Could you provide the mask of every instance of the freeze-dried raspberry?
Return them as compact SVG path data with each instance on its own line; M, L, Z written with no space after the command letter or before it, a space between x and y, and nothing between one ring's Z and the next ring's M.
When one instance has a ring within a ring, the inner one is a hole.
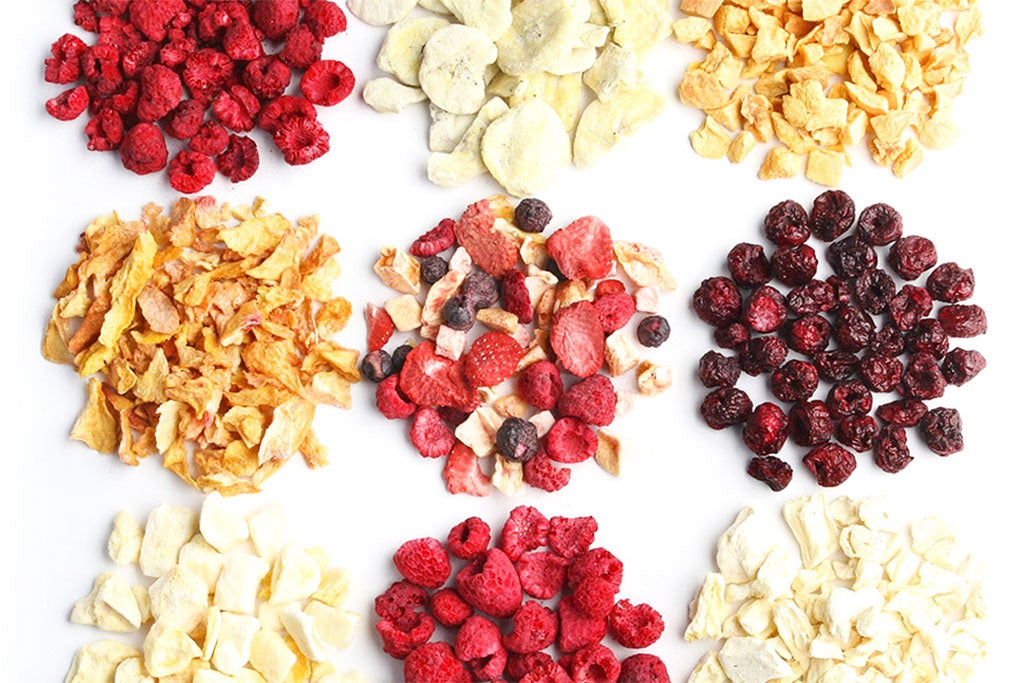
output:
M650 646L659 639L664 630L664 622L662 617L656 610L646 603L634 605L628 600L623 599L617 602L609 615L609 626L612 637L622 645L629 648L639 649Z
M438 458L447 455L456 443L454 435L433 407L426 406L418 409L412 419L410 430L410 439L417 451L425 458Z
M198 49L198 42L195 38L188 36L179 36L177 37L172 37L160 47L157 57L159 63L173 69L177 69L185 64L186 58Z
M825 487L834 487L844 482L852 473L856 467L856 459L853 453L838 445L829 443L815 447L803 457L803 463L816 478L819 485Z
M906 284L900 290L889 302L888 315L899 330L905 332L911 329L919 322L930 314L933 306L932 298L927 289L910 284Z
M884 422L901 427L911 427L916 425L927 411L927 407L922 401L914 399L902 399L879 406L875 412L876 416Z
M521 505L512 509L500 533L499 543L500 547L512 562L517 560L526 552L546 545L550 522L537 508L526 505Z
M716 328L713 334L713 338L715 342L720 348L737 350L743 348L750 339L750 330L743 324L739 322L736 322Z
M447 458L443 473L447 489L451 494L464 493L481 497L489 494L492 486L490 478L481 469L476 454L467 446L457 441Z
M265 104L261 110L257 120L258 127L270 133L274 134L283 121L293 118L308 119L316 119L316 110L313 104L304 98L288 95L283 95Z
M158 55L158 45L150 41L145 41L134 44L128 47L123 54L121 62L122 67L122 71L126 79L134 79L138 77L143 69L154 64Z
M378 411L385 417L389 419L403 419L409 417L415 413L418 406L403 395L399 387L399 376L395 374L383 379L377 386L375 400Z
M161 64L153 64L142 69L139 75L140 91L136 114L140 121L149 122L157 121L173 110L181 101L183 90L181 79L175 71Z
M588 550L593 542L598 527L595 518L588 516L570 518L559 516L555 516L550 519L548 539L549 546L553 552L565 558L572 558L580 555Z
M330 0L314 0L305 6L303 20L317 37L323 40L345 31L347 27L347 19L342 9L335 3Z
M595 577L586 577L579 581L572 592L571 596L576 606L583 614L593 617L604 617L608 615L615 603L615 596L618 591L616 586L603 578Z
M784 200L771 208L764 219L764 227L765 233L769 240L778 245L787 246L799 245L807 241L811 234L808 216L806 210L798 203L792 200Z
M383 620L391 621L398 629L409 630L419 623L419 615L423 613L423 609L429 600L429 593L422 587L404 579L393 583L381 594L376 597L374 603L375 614Z
M779 400L786 402L795 402L808 399L816 391L818 384L818 373L812 362L794 359L787 362L771 374L769 385L772 392Z
M540 651L553 644L557 636L558 624L557 614L537 601L525 601L512 617L512 630L503 636L502 641L505 647L510 651L523 654Z
M457 658L466 663L475 680L494 680L499 678L504 670L507 659L507 652L502 643L502 634L498 626L488 619L478 615L473 615L462 624L456 635L453 648Z
M895 324L888 320L872 335L869 347L872 353L882 356L896 357L901 355L904 351L906 347L906 341L903 332L897 328Z
M622 659L618 683L670 683L670 679L666 665L659 657L646 653L638 653Z
M319 60L310 65L300 80L300 90L307 99L315 104L323 106L333 106L342 101L350 95L355 85L354 75L347 65L337 60Z
M571 596L566 596L559 601L557 608L559 620L558 648L564 653L572 653L584 646L600 642L607 632L607 620L603 617L591 617L579 610Z
M894 425L883 425L874 446L874 461L879 468L888 473L896 473L905 468L914 458L909 451L905 429Z
M911 355L906 365L902 380L902 391L905 397L924 400L934 399L942 396L947 383L937 359L932 354L917 352Z
M451 628L459 626L467 620L474 612L473 608L458 595L454 588L446 587L438 590L431 594L429 603L431 613L436 621L442 625Z
M742 297L735 283L727 277L712 277L704 280L693 295L692 302L695 312L700 319L709 324L717 327L729 324L739 319L743 305Z
M373 382L380 382L395 373L394 371L389 352L383 349L367 352L360 364L360 372L363 378Z
M964 269L954 262L939 264L929 275L926 281L926 288L934 299L946 303L957 303L968 299L973 295L975 283L972 269Z
M567 578L570 588L576 588L584 578L601 578L611 583L617 591L621 586L623 571L623 564L621 560L605 548L601 547L592 548L572 559L568 567Z
M556 491L567 485L571 476L571 470L566 467L557 467L547 455L543 445L534 457L527 461L523 467L524 482L532 486L550 492Z
M609 378L602 374L595 374L581 380L563 392L557 404L558 411L563 416L570 416L578 418L589 425L604 426L610 425L615 416L615 406L617 398L614 386Z
M96 8L94 4L88 0L78 0L73 6L73 20L75 24L84 30L91 32L98 32L98 17Z
M81 56L88 49L84 41L72 34L64 34L51 44L50 51L52 56L44 60L44 81L59 84L70 84L78 80L81 74Z
M741 371L739 358L731 356L726 356L711 349L700 358L698 366L698 378L703 386L709 388L733 386L738 381Z
M596 298L593 303L601 324L602 329L606 335L624 327L629 322L636 310L635 302L632 296L626 292L602 295Z
M943 358L949 350L949 338L940 321L934 318L925 318L906 334L905 345L907 353L927 353L937 358Z
M452 555L461 559L474 559L485 552L490 542L491 531L489 525L483 520L476 516L470 517L456 525L450 531L447 538L448 548Z
M885 393L895 390L899 385L902 378L903 366L899 358L879 355L869 353L862 357L859 364L858 371L860 376L871 390L876 392Z
M742 439L745 445L753 452L758 455L767 455L779 452L787 439L788 433L788 418L785 412L775 404L768 401L755 407L747 419L742 431Z
M877 203L866 207L861 213L857 225L857 235L866 242L875 246L883 246L893 243L902 236L902 218L899 212L887 204L883 203Z
M790 483L793 473L791 466L774 455L752 457L748 463L747 470L748 475L766 484L774 491L779 491L785 488Z
M600 297L608 295L622 293L626 291L624 283L620 280L612 278L602 280L595 285L594 292L595 297Z
M813 202L809 217L809 221L812 232L816 237L826 242L830 242L836 239L850 229L854 224L856 213L854 202L848 194L840 190L828 190L819 195Z
M136 81L125 81L118 85L113 92L101 98L93 100L90 104L90 111L97 111L108 108L116 111L124 116L133 120L138 102L140 87Z
M769 262L762 246L758 244L746 243L738 243L727 254L727 267L732 278L737 286L749 288L756 287L768 283L772 277Z
M837 304L835 290L828 282L817 279L813 279L792 289L786 296L786 303L790 311L798 315L821 313L829 311L835 308Z
M828 320L820 314L810 314L788 321L786 327L786 339L793 350L808 356L812 356L826 349L829 343L831 332L831 326Z
M519 679L519 683L574 683L565 668L558 662L552 660L539 665L532 670L525 674Z
M200 191L212 182L216 174L216 163L208 156L192 151L182 149L171 160L168 167L168 174L171 187L182 194L191 194Z
M176 139L183 140L190 138L198 133L203 122L205 111L205 106L202 102L192 99L184 99L162 120L163 127L166 134Z
M772 332L781 328L785 322L787 317L785 298L780 291L770 285L762 285L752 291L745 302L742 313L742 319L752 330L763 333Z
M513 375L523 354L523 349L516 340L509 335L502 332L487 332L473 341L466 356L465 367L465 376L473 387L490 387L501 383Z
M124 124L121 114L111 108L103 108L85 125L85 132L88 140L87 148L92 151L109 151L119 148L123 140L124 134Z
M521 324L528 324L533 321L534 313L529 292L525 283L525 277L520 270L512 268L502 277L502 286L503 308L507 311L514 314Z
M928 411L921 420L919 427L920 432L929 449L940 456L945 456L963 450L962 422L959 412L952 408L937 407Z
M868 415L847 415L837 421L835 431L837 441L846 446L858 452L865 452L871 449L874 445L879 432L879 426L875 419Z
M826 405L836 420L844 416L858 414L862 415L867 414L872 410L873 398L870 389L862 382L858 380L848 380L835 383L830 390L826 399Z
M558 360L567 371L580 377L587 377L599 371L604 363L604 334L598 313L590 301L580 300L557 311L553 318L549 339L551 347Z
M814 354L813 359L819 373L819 378L832 382L843 381L851 378L855 375L859 359L853 352L839 350L831 350Z
M136 124L125 133L120 149L122 164L129 170L140 175L156 172L164 168L167 162L168 152L163 134L156 124L141 122Z
M217 155L226 150L230 135L224 127L215 121L206 121L200 127L198 133L189 139L188 148L192 151L210 156Z
M638 342L645 347L658 347L668 339L671 333L670 325L665 317L658 315L651 315L643 318L638 324L636 332Z
M278 53L279 58L286 64L294 69L307 70L322 57L323 41L305 24L298 24L289 31L285 39L284 45Z
M273 139L276 146L281 150L285 162L291 165L302 165L310 162L320 157L328 151L330 147L328 134L320 122L315 119L290 116L279 121L273 133Z
M815 446L826 442L831 438L833 431L832 418L825 403L819 400L799 402L791 408L788 416L789 420L789 434L794 443L801 446Z
M440 588L447 580L452 568L446 551L441 542L433 538L428 537L405 541L393 555L393 562L396 568L403 577L415 584L428 589Z
M535 198L524 198L517 204L514 214L514 220L517 227L524 232L539 233L543 231L552 219L552 213L549 206L542 200Z
M854 278L862 273L875 268L878 262L877 254L874 248L856 235L851 235L831 243L826 252L826 259L839 277L849 279Z
M201 48L186 55L181 76L192 97L204 102L209 102L223 86L227 84L233 73L234 63L224 52L211 48Z
M614 683L619 680L621 665L613 652L607 647L599 643L593 643L584 646L575 651L572 658L571 671L572 680L581 682L594 683Z
M540 410L549 410L555 407L563 391L563 386L561 374L556 365L550 361L542 360L529 365L520 372L517 379L517 393L530 405Z
M933 242L927 238L920 236L905 236L897 240L890 248L888 256L888 263L904 280L913 281L937 264L937 253Z
M943 359L941 367L944 375L948 383L958 386L962 385L976 376L986 367L986 360L980 352L972 350L965 350L959 347L951 350Z
M505 458L513 462L526 462L536 454L539 446L539 440L536 427L532 422L519 417L507 417L500 425L495 436L495 445L498 452Z
M123 76L120 69L120 55L114 46L96 44L90 47L80 57L81 76L85 81L93 97L104 97L113 94L123 82Z
M753 338L741 348L739 357L742 371L752 376L757 376L763 373L771 372L780 367L786 359L788 352L786 345L777 335L766 335Z
M542 651L537 651L526 653L518 653L510 651L508 657L505 673L506 678L512 681L519 681L529 674L536 671L538 675L552 667L561 671L565 679L559 679L564 683L571 683L567 673L554 661L550 655Z
M89 96L86 86L80 85L64 91L58 95L46 101L45 108L48 114L57 120L66 121L73 120L82 114L89 107Z
M252 9L252 20L255 26L268 38L272 40L280 40L299 22L301 0L280 0L272 3L254 2Z
M465 667L455 656L451 646L444 642L435 641L421 645L405 658L403 670L404 679L406 683L470 683L474 679ZM257 2L257 6L265 4L276 4L267 2Z
M700 407L700 413L706 424L713 429L720 430L730 426L745 423L752 411L753 405L747 393L737 387L723 387L708 393L703 400Z
M985 312L980 306L964 304L949 304L938 310L938 320L949 337L964 338L978 336L987 332L987 318Z
M420 266L420 277L421 281L428 285L433 284L441 279L448 272L449 266L448 262L441 256L435 255L422 259Z
M539 599L549 599L560 593L565 583L568 560L549 551L540 551L521 555L516 562L516 568L524 593Z
M247 136L230 135L225 149L215 158L217 170L233 183L241 182L251 177L259 168L259 155L256 142Z
M255 119L261 108L259 100L248 88L240 84L234 84L218 93L212 104L212 110L216 120L230 130L236 132L246 132L252 130L255 125Z
M813 248L805 243L793 246L780 246L775 250L770 258L770 266L772 274L782 283L791 286L803 285L813 279L818 267L817 255Z
M872 269L864 272L854 280L854 292L858 301L865 311L872 314L881 314L887 310L891 301L896 294L896 288L893 279L882 269Z
M555 421L545 436L545 450L549 458L556 462L571 464L585 461L594 455L597 449L597 438L592 428L583 421L576 417L566 416Z
M236 19L227 26L222 39L225 53L234 60L241 62L256 59L263 55L262 37L247 19Z
M424 612L417 612L411 621L401 627L395 620L385 618L378 621L375 627L381 639L384 652L393 658L400 659L406 658L411 653L430 639L435 629L435 623L432 617Z
M611 270L614 260L610 230L606 224L594 216L585 216L556 231L549 236L545 244L548 251L565 277L571 280L587 278L594 280L606 277Z
M161 41L166 37L168 29L172 27L172 22L177 16L186 11L186 6L183 0L163 0L159 2L135 0L129 3L127 8L131 23L135 27L150 40Z
M522 589L518 575L512 562L500 548L490 548L483 555L476 558L457 573L455 578L456 588L462 598L479 611L490 616L501 618L512 616L518 608L522 600Z
M252 92L265 101L274 99L284 95L290 83L292 74L290 68L274 55L264 55L248 62L242 74L242 81Z

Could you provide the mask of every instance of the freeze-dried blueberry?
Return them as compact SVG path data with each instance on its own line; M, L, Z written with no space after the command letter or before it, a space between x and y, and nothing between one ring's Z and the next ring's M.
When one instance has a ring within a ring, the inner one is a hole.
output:
M517 227L524 232L539 233L543 231L552 219L552 213L549 206L542 200L535 198L524 198L517 204L514 214L514 219Z
M504 420L497 430L495 441L498 452L506 458L515 462L525 462L534 456L538 449L538 435L536 427L532 422L521 418L509 417Z
M360 369L362 377L376 383L384 380L394 372L391 356L386 350L382 349L370 352L365 355L360 365Z
M653 315L643 318L638 324L636 332L638 341L642 346L649 347L658 347L669 338L671 331L668 321L663 316L657 315Z
M461 287L461 291L466 303L475 310L495 305L498 301L500 294L497 280L486 272L479 270L474 270L466 276Z
M400 372L404 364L406 358L413 348L413 346L409 344L400 344L391 354L392 369L394 373Z
M448 272L448 262L442 257L438 255L433 255L425 258L421 261L420 268L420 280L426 284L433 284L442 278Z
M459 331L467 331L471 329L475 322L475 313L468 304L464 296L458 295L448 299L442 308L441 314L445 324L452 329Z

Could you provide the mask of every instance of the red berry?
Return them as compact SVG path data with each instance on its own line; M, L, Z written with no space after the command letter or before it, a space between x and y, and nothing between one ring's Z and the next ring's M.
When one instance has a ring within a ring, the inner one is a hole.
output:
M502 293L504 309L515 315L520 323L527 324L533 322L534 313L529 292L525 283L525 277L522 272L514 268L506 273L502 279Z
M935 266L937 262L937 253L933 242L927 238L919 236L908 236L899 238L890 248L888 258L889 265L905 280L911 281L915 280L925 272Z
M551 460L562 463L576 463L585 461L594 455L597 449L597 438L592 428L580 419L575 417L568 416L557 419L549 430L545 437L545 451Z
M548 456L542 447L536 454L523 465L524 482L532 486L550 492L558 490L567 485L571 476L571 471L568 467L557 467Z
M857 224L857 235L873 246L882 246L892 243L902 236L902 216L892 207L883 203L877 203L867 207L862 211Z
M513 375L523 354L523 350L517 341L507 334L500 332L487 332L476 339L471 345L465 359L465 377L471 385L477 387L488 387L498 385Z
M546 545L548 532L550 524L546 517L536 508L528 505L521 505L512 509L501 531L499 541L500 547L512 562L517 560L526 552Z
M766 284L771 280L771 272L769 262L761 245L748 243L738 243L727 254L727 266L732 279L738 286L750 288Z
M618 292L597 297L594 301L594 306L605 334L609 334L625 326L636 311L635 302L632 296L626 292Z
M612 423L615 416L615 407L617 396L611 380L603 374L595 374L581 380L562 393L557 405L559 413L563 416L570 416L578 418L588 424L596 426L606 426Z
M986 367L986 361L983 355L977 351L954 348L943 358L942 365L943 374L949 384L960 386L976 376Z
M473 676L474 680L497 680L503 673L507 659L507 652L502 643L502 634L497 625L488 619L479 615L471 615L460 627L454 641L454 651L457 658L465 663Z
M790 483L793 473L791 466L774 455L755 456L748 462L747 473L752 477L766 484L774 491L779 491L785 488Z
M429 405L418 409L414 414L410 429L410 438L414 446L421 455L426 458L439 458L447 455L455 445L455 436L441 418L437 410Z
M478 517L470 517L453 527L450 531L447 538L449 551L456 557L463 559L472 559L482 554L487 548L490 542L491 531L489 525L483 520Z
M833 241L847 231L853 226L856 212L853 200L848 194L840 190L828 190L818 196L813 203L809 218L812 233L821 240L827 242Z
M89 107L89 96L86 86L80 85L69 89L50 99L45 104L46 112L55 119L64 121L73 120L82 114Z
M587 645L598 643L602 640L607 632L607 620L603 617L591 617L581 612L570 596L561 599L557 607L559 621L558 648L564 653L572 653Z
M526 594L539 599L549 599L560 593L565 583L568 561L564 558L547 551L522 554L516 562L516 567L523 590Z
M259 155L257 146L254 140L246 136L230 135L228 141L227 147L215 158L217 169L233 183L241 182L253 176L259 166Z
M466 621L474 612L473 608L460 597L455 589L450 587L445 587L434 592L430 597L430 609L436 621L444 626L451 628L457 627Z
M286 117L279 121L273 135L274 144L281 150L285 162L291 165L302 165L310 162L320 157L328 151L330 147L328 134L319 121L313 118L292 117Z
M405 660L403 670L404 680L408 683L470 683L473 679L466 667L455 656L450 645L446 643L436 641L423 644L414 650ZM257 3L258 5L275 3Z
M490 548L485 554L474 559L456 574L456 589L462 598L479 611L487 615L500 618L511 617L518 608L522 599L522 589L518 575L512 562L504 552L497 548Z
M591 516L569 518L559 516L555 516L550 519L548 542L552 551L564 558L573 558L587 551L593 542L597 528L597 521Z
M798 245L807 241L811 233L807 212L800 204L792 200L786 200L777 204L770 209L764 220L764 227L765 233L769 240L778 245Z
M934 299L948 303L957 303L970 298L973 294L975 283L972 269L963 269L954 262L939 264L929 275L926 282L926 288Z
M120 148L122 164L129 170L140 175L156 172L164 168L167 162L168 152L162 131L155 124L140 122L126 132Z
M892 425L902 427L911 427L916 425L927 411L927 407L922 401L914 399L902 399L879 406L876 410L876 416L881 420Z
M616 656L609 648L599 643L591 643L580 648L574 652L571 665L572 681L585 681L595 683L613 683L619 680L621 665Z
M928 411L923 417L919 425L919 429L929 449L940 456L946 456L963 449L962 422L959 412L955 409L939 407Z
M894 425L883 425L874 446L874 459L877 466L884 471L890 473L896 473L905 468L913 459L909 452L905 429Z
M621 600L616 603L609 616L609 624L612 637L621 644L626 647L638 649L647 647L655 643L660 637L664 629L664 622L661 615L649 605L644 603L634 605L628 600Z
M807 244L799 244L794 246L780 246L773 253L770 259L770 265L771 271L775 278L786 285L795 286L804 284L813 279L818 267L818 262L815 250Z
M987 333L987 319L984 310L977 305L957 304L949 304L938 310L938 320L949 337L973 337Z
M865 452L872 449L876 442L879 432L879 426L875 419L868 415L849 415L841 418L836 424L836 439L842 444L858 452Z
M788 418L784 411L774 403L766 402L755 407L747 419L742 432L742 439L745 445L757 455L767 455L779 452L785 442L788 435Z
M512 617L512 630L503 636L503 643L507 649L513 652L524 654L541 651L554 643L557 636L558 624L557 614L537 601L525 601Z
M447 580L452 570L445 547L436 539L427 537L407 541L401 545L392 558L396 568L403 577L415 584L428 589L440 588Z
M708 324L718 327L734 322L739 319L742 308L742 297L735 283L727 277L713 277L704 280L694 294L692 298L693 307L699 318Z
M745 304L742 315L744 323L756 332L767 333L780 329L786 321L786 310L785 297L775 287L766 284L758 287L751 292Z
M730 426L745 423L752 411L753 405L748 395L743 390L733 387L725 387L714 390L706 395L700 406L700 412L706 424L713 429L720 430Z
M815 447L803 457L803 463L816 478L819 485L825 487L834 487L844 482L856 468L856 458L851 452L835 444L828 443Z
M796 403L789 413L789 434L795 444L802 446L815 446L826 442L831 438L833 431L833 425L832 418L825 403L819 400L808 401Z
M790 403L808 399L816 391L818 384L818 375L817 370L811 362L793 359L787 362L771 374L770 383L770 388L772 392L779 400Z
M644 653L636 653L622 660L618 683L670 683L670 679L666 665L660 658L652 654Z
M563 389L561 373L555 364L546 360L541 360L529 365L520 372L517 379L517 393L530 405L540 410L549 410L555 407L562 393Z
M200 191L212 182L216 174L216 164L209 156L188 150L181 150L170 162L168 172L171 187L182 194L192 194Z

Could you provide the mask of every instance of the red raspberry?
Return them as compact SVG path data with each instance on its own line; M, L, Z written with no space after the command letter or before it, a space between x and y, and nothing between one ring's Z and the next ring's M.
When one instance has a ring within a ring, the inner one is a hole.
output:
M310 65L300 81L300 91L312 103L323 106L332 106L338 104L350 95L354 87L355 80L351 70L343 62L336 60L319 60Z
M467 446L457 441L448 456L443 472L447 490L452 494L463 493L481 497L489 494L492 488L490 479L481 469L476 454Z
M561 373L552 361L542 360L531 364L519 372L517 380L517 392L527 403L540 410L549 410L555 407L563 391L563 385Z
M519 683L574 683L561 664L552 660L539 666L519 679Z
M575 588L584 578L601 578L608 581L615 587L616 591L620 588L623 574L623 564L616 556L602 546L588 550L571 561L568 568L567 578L571 588Z
M251 177L259 168L259 155L257 146L254 140L246 136L229 135L227 147L215 158L217 169L233 183L241 182Z
M316 110L314 105L304 98L290 95L281 95L264 105L257 119L257 124L261 129L273 134L284 120L294 117L305 119L316 119Z
M779 452L787 439L789 423L786 413L776 404L769 402L765 402L755 407L748 418L742 432L742 439L745 445L755 454L764 456Z
M517 561L516 566L524 592L533 597L540 599L550 599L560 592L565 582L566 570L568 562L563 558L546 551L522 554Z
M78 0L73 7L73 20L75 24L84 30L91 32L98 32L98 19L96 7L87 0Z
M567 485L571 476L571 472L569 468L555 466L542 446L534 456L524 463L523 467L524 481L531 486L550 492L556 491Z
M330 0L314 0L305 7L303 19L308 25L316 37L323 40L345 31L347 27L347 19L342 9L335 3Z
M816 478L819 485L825 487L835 487L847 480L856 467L856 458L850 451L836 444L828 443L814 448L803 457L803 463Z
M392 558L396 568L402 576L411 582L429 589L439 588L444 584L451 572L451 565L444 547L442 543L436 539L427 537L407 541L401 545Z
M594 290L595 297L600 297L608 295L622 293L626 291L625 285L621 280L610 278L597 283Z
M609 581L599 577L586 577L579 581L571 595L576 607L585 615L593 617L607 617L615 603L615 599L618 588Z
M182 194L193 194L208 186L213 180L216 174L216 163L208 156L192 151L182 149L170 162L168 172L171 187Z
M670 683L670 678L666 666L662 660L655 655L644 653L637 653L622 660L618 683Z
M58 120L66 121L75 119L83 113L89 106L89 96L86 86L80 85L64 91L58 95L46 101L45 108L48 114Z
M85 132L88 139L87 148L92 151L109 151L118 148L123 141L124 133L124 124L121 114L110 108L103 108L85 125Z
M395 621L388 619L382 619L377 622L375 627L382 641L382 646L385 653L394 658L401 659L406 657L417 648L427 642L434 633L435 625L433 618L428 614L420 612L415 615L412 621L401 626Z
M501 332L487 332L476 339L471 345L465 359L465 376L473 387L488 387L498 385L513 375L523 354L523 350L519 343L509 335Z
M142 69L139 75L140 91L136 114L140 121L151 122L159 120L174 109L181 101L183 90L181 79L175 71L161 64L153 64Z
M507 652L502 644L502 635L500 629L490 620L478 615L471 615L459 629L454 642L454 651L457 658L466 663L475 680L495 680L501 677L507 660Z
M473 608L460 597L455 589L449 587L439 589L430 596L430 609L436 621L446 627L453 628L463 624L473 613Z
M508 271L502 278L502 293L505 310L516 315L519 322L527 325L533 321L534 313L530 298L530 295L525 283L525 277L521 271L514 268Z
M247 19L238 19L233 21L227 26L222 39L225 53L234 60L241 62L249 61L264 56L261 36Z
M562 463L576 463L585 461L594 455L597 449L597 437L592 428L580 419L575 417L568 416L559 418L551 427L545 437L545 451L551 460Z
M567 596L560 600L557 607L559 618L558 648L564 653L572 653L584 646L600 642L604 637L607 631L607 620L603 617L590 617L582 612L571 597Z
M609 626L612 637L621 644L626 647L638 649L648 647L659 639L664 630L664 622L661 615L648 604L642 603L634 606L629 600L621 600L616 603L609 616Z
M192 137L198 133L202 124L205 111L205 106L197 100L191 99L184 99L164 118L162 123L166 134L181 141Z
M419 237L414 241L409 250L410 254L421 258L435 255L453 246L455 239L455 222L450 218L443 218L436 226Z
M230 57L218 50L211 48L201 48L185 56L184 68L181 74L182 79L194 98L208 103L223 86L227 84L233 73L234 64Z
M490 548L484 555L475 559L455 575L456 589L462 598L478 610L490 616L501 618L509 617L517 610L522 600L522 589L520 581L512 562L504 552L497 548Z
M543 670L551 666L561 669L546 652L540 651L525 653L518 653L510 651L508 657L505 674L506 678L513 681L519 681L532 672ZM562 670L567 682L569 676Z
M521 505L512 509L501 530L499 542L500 547L512 562L517 560L526 552L546 545L548 541L548 532L550 524L546 517L536 508L526 505Z
M330 148L329 135L320 122L313 118L306 118L295 116L289 116L279 120L273 135L274 144L281 150L285 162L291 165L301 165L306 164L324 155Z
M455 445L455 439L453 433L443 421L435 408L427 406L419 408L414 415L410 429L410 439L417 450L424 458L437 458L447 455Z
M578 382L563 393L557 404L559 413L563 416L570 416L578 418L588 424L598 426L606 426L612 423L615 416L615 408L617 397L614 387L610 379L602 374L595 374Z
M580 377L587 377L599 371L604 363L605 339L599 315L593 304L585 300L581 300L558 310L554 315L549 339L551 347L557 359L567 371Z
M44 81L59 84L70 84L78 80L81 74L81 55L87 51L88 47L81 39L72 34L65 34L52 43L50 50L52 57L45 59Z
M594 306L598 315L604 333L609 334L625 326L636 312L635 300L628 292L621 292L597 297L594 302Z
M163 134L155 124L140 122L128 130L120 147L122 164L129 170L137 174L142 175L155 172L163 169L167 162L168 153Z
M572 680L590 683L614 683L619 680L621 665L613 652L607 647L599 643L594 643L582 647L573 654L571 669Z
M258 99L249 89L242 85L236 84L220 92L215 98L212 105L214 116L225 127L235 132L246 132L253 129L255 122L254 118L258 115L261 107Z
M254 2L252 8L252 23L268 38L275 41L283 39L289 30L296 26L299 20L301 0L279 0L274 2Z
M456 525L450 530L447 538L448 548L452 555L461 559L473 559L485 552L490 542L491 530L488 524L478 517L470 517Z
M177 69L185 64L186 58L198 49L198 43L194 38L188 37L179 37L169 40L160 47L158 54L158 62L163 65L173 69Z
M550 527L548 537L548 542L552 551L564 558L575 558L588 550L593 542L598 526L596 520L589 516L571 518L559 516L555 516L550 519Z
M409 630L420 621L418 615L423 612L422 608L428 603L429 595L425 589L406 580L402 580L393 583L381 594L375 598L374 606L375 612L381 619L391 621L399 628L403 630Z
M416 413L417 405L406 398L399 388L399 376L395 373L378 383L376 390L376 405L379 412L388 419L404 419Z
M198 133L189 140L189 149L195 152L211 156L218 155L226 149L230 135L224 127L213 121L207 121L200 126Z
M525 601L512 617L512 631L503 636L503 643L507 649L513 652L524 654L541 651L554 643L557 635L558 625L557 613L536 601Z
M291 80L291 69L279 59L272 55L265 55L249 62L244 69L242 76L243 83L254 93L263 100L272 100L284 95Z
M298 24L291 29L286 36L284 44L278 55L282 62L293 68L303 70L308 69L321 58L323 43L306 24Z
M607 225L594 216L586 216L578 219L551 234L545 243L548 251L557 264L560 271L570 280L585 279L597 280L606 277L611 270L614 259L610 230Z
M403 670L405 683L470 683L473 679L466 667L455 656L450 645L443 642L430 642L422 645L414 650L405 660ZM275 4L273 3L257 3L257 6L264 4Z
M172 22L181 14L186 12L186 6L183 0L162 0L158 2L154 0L135 0L127 4L127 9L131 23L135 27L150 40L161 41L166 38L168 29L172 27Z

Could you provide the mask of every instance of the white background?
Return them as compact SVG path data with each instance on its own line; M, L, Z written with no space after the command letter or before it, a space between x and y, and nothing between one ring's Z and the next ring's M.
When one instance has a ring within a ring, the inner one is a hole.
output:
M639 401L634 412L613 426L635 446L619 480L589 463L575 467L571 484L556 495L452 497L443 488L440 462L423 460L410 447L402 427L375 414L370 384L355 386L353 410L320 409L315 430L330 450L331 465L315 473L296 460L271 479L264 492L237 501L246 511L284 502L301 538L323 546L355 575L350 606L367 616L340 669L359 668L375 681L400 680L400 667L381 653L373 627L372 598L397 578L389 557L408 538L445 535L452 525L473 514L497 526L513 506L530 502L549 515L594 515L600 524L597 540L625 561L624 597L654 605L666 617L666 633L650 650L667 661L674 680L684 680L708 644L682 641L688 601L712 562L713 541L745 504L774 515L785 499L818 490L800 465L789 489L778 495L743 474L746 455L737 434L712 432L697 417L702 390L693 375L697 358L711 346L710 330L689 309L689 296L704 277L724 272L724 253L738 241L760 241L760 220L773 203L792 197L806 206L823 189L803 179L765 182L755 178L760 151L740 166L697 158L686 139L700 118L674 98L675 84L694 53L670 41L656 48L646 68L668 101L662 117L588 171L566 170L543 196L553 207L557 226L588 213L603 218L615 235L661 248L681 285L663 307L675 333L656 355L675 370L675 385L663 395ZM84 398L84 383L70 367L48 364L39 354L40 339L52 304L51 293L75 255L76 238L94 216L112 211L133 218L149 200L168 205L175 197L163 174L138 177L121 168L116 155L86 152L82 120L63 124L47 117L42 103L61 89L41 79L50 42L73 27L69 2L17 3L5 10L3 135L2 334L4 466L0 479L3 537L2 647L13 653L0 660L0 681L62 681L75 649L105 634L68 623L70 607L110 565L103 552L111 520L123 508L143 518L160 501L199 507L202 497L161 467L156 457L134 470L67 438ZM962 135L953 148L931 153L911 176L900 181L857 151L841 185L861 207L884 200L902 212L907 233L924 234L936 243L940 257L975 269L976 299L988 311L989 335L964 342L984 352L990 367L975 380L933 403L960 409L967 448L949 458L937 458L914 439L915 461L898 476L883 474L861 455L862 466L834 494L887 496L910 516L941 513L986 564L991 633L989 661L979 681L1006 681L1019 676L1021 593L1022 371L1020 334L1022 257L1021 28L1024 18L1019 2L983 2L985 34L969 46L973 71L953 110ZM320 115L331 136L332 151L307 167L285 167L265 135L256 135L264 161L255 178L236 186L219 180L208 191L221 200L241 204L261 195L290 218L319 212L322 228L340 240L343 270L335 291L350 298L358 312L338 341L359 348L363 340L362 306L388 296L370 270L381 244L405 245L444 216L457 216L466 205L500 189L485 178L447 191L425 181L427 115L420 107L395 115L378 115L355 96ZM361 81L376 74L372 62L384 32L350 17L349 31L329 41L324 55L346 61ZM782 454L796 465L800 453L788 445Z

